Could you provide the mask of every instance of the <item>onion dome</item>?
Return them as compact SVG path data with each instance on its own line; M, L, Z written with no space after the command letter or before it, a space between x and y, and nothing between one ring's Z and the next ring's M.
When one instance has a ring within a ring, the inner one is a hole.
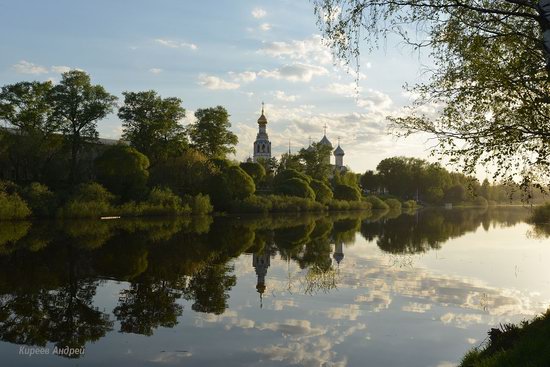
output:
M333 153L335 157L336 156L341 156L345 155L345 152L344 151L340 146L339 144L336 149L335 149Z
M262 101L262 110L261 115L258 120L258 124L263 124L264 126L268 122L264 114L264 104Z
M326 136L325 134L319 143L330 147L331 148L332 148L332 144L331 143Z

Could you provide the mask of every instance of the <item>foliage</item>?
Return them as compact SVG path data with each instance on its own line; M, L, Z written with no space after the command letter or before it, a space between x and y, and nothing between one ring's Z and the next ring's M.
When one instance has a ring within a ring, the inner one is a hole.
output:
M417 207L417 205L416 201L412 200L407 200L402 203L402 208L405 209L413 209Z
M312 179L310 183L309 184L315 194L315 200L321 203L326 204L330 202L333 199L334 195L330 187L320 180Z
M320 203L310 199L293 196L283 196L277 195L259 196L253 195L243 200L239 200L232 202L231 211L235 213L266 213L271 212L275 213L279 212L283 213L298 212L322 211L326 208Z
M330 166L330 157L333 149L329 146L321 143L313 143L307 148L302 148L298 154L300 161L303 165L305 174L313 178L323 181L327 180L330 174L331 167Z
M84 184L80 184L75 190L66 204L58 210L58 216L65 218L97 218L104 216L113 215L113 208L111 204L114 199L114 195L107 191L104 187L97 183L86 183Z
M191 209L192 214L197 215L203 215L211 213L214 210L210 202L210 199L208 195L204 195L200 193L194 196L189 196L184 197L184 201Z
M261 181L265 176L266 174L266 170L262 164L254 162L242 162L239 166L253 179L256 186L258 186Z
M384 201L388 206L390 210L401 210L402 206L401 202L399 200L392 198L387 198L389 199L385 199Z
M363 199L367 202L371 203L372 207L372 209L381 210L387 210L389 209L389 205L385 202L376 196L372 195L367 196Z
M147 156L153 166L170 157L180 155L188 145L184 127L179 123L185 116L185 110L182 106L182 100L174 97L162 98L154 90L138 92L124 92L124 105L119 109L118 116L123 122L123 139L129 142L131 146Z
M372 209L372 203L365 201L356 201L336 200L331 200L328 204L328 209L335 211L358 210L368 210Z
M531 222L537 224L545 224L550 223L550 203L546 203L546 204L539 206L535 207L531 216L530 219Z
M381 185L381 181L379 176L375 172L371 170L367 170L362 176L361 174L360 180L359 182L361 187L363 190L367 190L369 192L375 192L379 190Z
M290 196L294 196L307 199L315 200L315 193L309 185L307 181L299 178L291 178L278 183L274 188L274 192L278 194Z
M294 169L284 169L280 171L279 171L275 177L274 176L273 185L277 186L281 184L285 181L289 179L295 178L300 179L308 183L313 179L309 176Z
M355 201L359 201L361 198L361 194L357 188L357 187L352 186L344 184L337 184L334 188L334 198L338 200Z
M493 328L488 332L489 336L488 341L484 347L480 348L475 348L468 352L463 358L460 364L461 367L486 367L501 366L505 367L520 366L547 366L550 362L550 348L547 342L550 337L550 310L530 321L523 321L519 325L509 324L500 325L500 328Z
M210 178L208 193L216 209L220 210L224 210L229 208L233 200L242 200L252 195L255 191L255 187L253 179L243 170L238 166L229 165L224 168L217 174Z
M54 211L57 206L57 200L56 196L47 186L37 182L33 182L22 191L22 195L24 199L27 203L32 212L32 216L43 217L47 217L53 215Z
M201 153L193 149L188 149L178 156L167 158L150 169L150 185L155 186L161 185L169 188L173 191L181 196L188 194L193 195L206 191L206 187L211 177L219 173L219 169L205 156Z
M149 161L147 157L135 149L131 147L123 145L117 145L107 149L103 154L96 159L95 165L98 182L103 185L111 192L121 197L124 202L130 199L139 199L145 196L147 190L147 186Z
M530 181L541 181L548 178L550 161L546 142L550 123L550 101L548 97L550 66L550 51L547 38L543 43L543 32L550 30L550 25L538 1L520 0L488 1L417 0L393 1L313 0L320 28L337 56L357 66L363 41L369 42L370 49L378 46L378 41L393 32L401 36L406 43L416 49L428 48L434 67L430 71L426 82L411 89L417 97L407 116L392 118L402 134L407 135L416 132L427 132L438 138L440 152L451 158L449 163L461 163L468 173L473 173L478 163L499 168L495 172L496 177L514 179L516 174L520 174L525 185ZM439 113L429 114L425 112L436 107Z
M231 124L229 121L229 115L226 109L222 106L218 106L213 108L199 109L195 112L196 121L191 124L188 128L188 132L192 142L193 147L208 157L226 158L227 154L235 153L235 146L238 142L237 136L229 130Z
M54 118L60 126L61 131L69 142L71 151L69 180L76 183L79 156L86 143L96 141L98 134L96 128L97 121L103 119L113 110L117 98L106 91L102 85L91 85L90 76L85 72L77 70L72 70L62 74L62 81L52 88L51 99L54 112Z

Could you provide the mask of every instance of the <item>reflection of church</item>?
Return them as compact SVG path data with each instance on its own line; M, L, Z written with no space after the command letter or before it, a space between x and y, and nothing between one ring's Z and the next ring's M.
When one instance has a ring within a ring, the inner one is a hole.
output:
M257 277L257 282L256 289L260 296L260 301L261 303L263 299L263 295L266 289L265 280L266 274L267 276L267 271L270 265L270 256L269 251L264 251L261 253L253 253L253 266L255 270ZM264 306L260 303L261 307Z
M344 258L343 247L343 241L338 239L335 243L335 250L333 254L333 257L339 267L339 265Z
M252 161L257 162L260 160L266 160L271 158L271 143L268 136L266 127L268 122L264 112L264 105L262 102L262 108L261 115L257 121L259 128L253 147L253 156ZM335 158L334 165L331 165L331 160L330 153L324 158L325 162L334 168L340 171L344 171L347 169L344 165L343 158L345 154L344 150L340 147L340 140L338 140L338 146L333 151L333 146L326 135L327 126L325 124L324 129L324 136L319 142L319 144L329 147ZM307 149L314 149L311 145ZM289 147L289 154L290 152L290 145Z

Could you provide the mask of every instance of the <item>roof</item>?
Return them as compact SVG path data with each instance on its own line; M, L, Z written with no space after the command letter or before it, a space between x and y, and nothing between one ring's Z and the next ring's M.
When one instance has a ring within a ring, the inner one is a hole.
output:
M268 121L267 120L264 114L262 113L258 120L258 124L267 124Z
M336 156L339 155L345 155L344 151L340 146L339 144L336 149L335 149L333 154Z
M325 134L319 143L325 145L330 146L332 149L332 145L331 143L326 136Z

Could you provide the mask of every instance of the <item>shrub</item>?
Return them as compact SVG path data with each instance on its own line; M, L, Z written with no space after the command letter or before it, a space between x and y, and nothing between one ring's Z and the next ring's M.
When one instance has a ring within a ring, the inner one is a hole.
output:
M124 200L133 199L139 199L145 196L147 192L147 182L149 175L148 169L149 165L149 161L147 157L135 149L125 145L117 145L109 148L100 156L95 160L95 169L98 181L103 185L111 192L119 196Z
M280 172L274 177L273 184L275 186L277 186L281 184L285 181L294 178L300 179L308 183L310 183L312 179L309 176L297 171L293 169L285 169Z
M334 191L334 198L338 200L355 201L359 201L361 198L361 194L357 188L353 186L343 184L339 184L335 186Z
M376 196L372 195L368 195L364 200L371 203L372 207L372 209L379 210L385 210L389 209L389 206L382 200Z
M319 180L313 179L309 184L315 194L315 200L318 202L325 204L329 203L333 198L334 195L330 187L323 182Z
M32 183L23 190L23 197L28 204L32 212L32 216L45 217L50 216L54 214L57 204L56 197L54 193L50 191L48 187L42 184L34 182L36 183Z
M242 200L252 195L255 191L255 185L253 179L243 170L237 166L228 166L218 174L211 177L208 190L211 199L217 210L225 210L230 208L231 204L234 200Z
M241 169L242 169L253 179L255 184L258 185L263 178L264 178L266 174L266 170L265 169L261 164L254 162L243 162L239 165Z
M398 200L393 198L389 198L383 201L388 205L388 207L392 210L401 210L402 206L401 202Z
M242 200L238 200L234 202L231 208L232 212L241 213L256 213L279 212L297 212L322 211L325 209L324 205L310 199L302 198L291 196L270 195L268 196L252 196Z
M315 193L305 180L297 178L291 178L281 182L280 182L274 187L274 191L278 194L289 196L294 196L307 199L315 200Z
M212 212L213 208L210 202L210 199L208 195L198 194L194 196L185 196L184 201L191 209L192 214L198 215L202 215L207 214Z
M111 205L114 196L98 183L86 183L78 186L71 196L69 201L57 212L59 216L67 218L86 218L99 217L109 215L113 215L113 208Z
M19 195L15 193L9 194L3 191L0 191L0 220L6 220L23 219L31 215L31 211L26 203Z
M328 209L333 211L356 210L369 210L372 208L372 204L370 202L362 201L353 201L335 200L331 200L328 204Z

